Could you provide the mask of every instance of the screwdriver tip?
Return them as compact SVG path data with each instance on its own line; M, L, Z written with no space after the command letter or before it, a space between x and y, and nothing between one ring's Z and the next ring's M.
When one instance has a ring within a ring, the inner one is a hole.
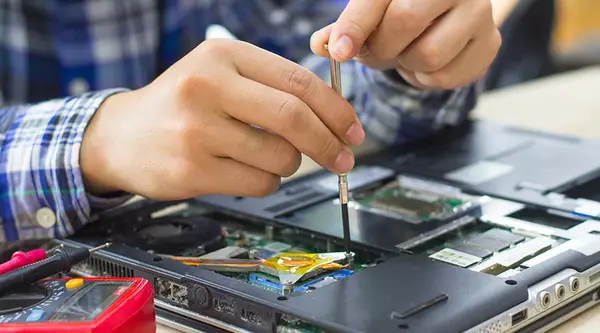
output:
M104 244L90 249L89 252L94 252L98 250L103 249L111 245L111 244L112 243L108 242Z

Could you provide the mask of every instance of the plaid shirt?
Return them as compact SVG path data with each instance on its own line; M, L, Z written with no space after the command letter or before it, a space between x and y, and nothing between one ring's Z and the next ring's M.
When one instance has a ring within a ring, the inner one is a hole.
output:
M213 24L223 26L236 37L303 64L329 82L328 60L310 55L309 40L311 33L335 20L347 1L329 0L0 0L0 187L0 243L9 240L68 236L92 219L94 212L122 203L127 198L97 198L86 193L79 165L79 152L84 130L95 111L107 96L123 89L135 89L148 83L168 67L206 38L206 29ZM366 130L369 143L378 146L402 142L422 136L441 125L462 120L475 103L476 91L473 85L454 91L430 92L411 89L396 79L352 61L342 64L344 96L352 102Z

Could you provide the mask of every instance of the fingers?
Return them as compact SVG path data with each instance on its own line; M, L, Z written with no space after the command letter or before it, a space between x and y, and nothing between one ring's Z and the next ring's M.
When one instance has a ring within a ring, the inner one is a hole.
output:
M277 90L285 92L296 97L309 107L311 112L341 140L346 143L358 146L364 140L365 134L356 113L350 104L327 84L310 71L288 60L262 50L249 44L245 44L242 51L236 53L235 65L238 71L242 76ZM305 128L295 128L294 131L303 131ZM243 92L234 90L237 95ZM294 105L299 101L293 101ZM286 110L290 105L285 106ZM255 98L257 96L248 96Z
M310 39L310 43L311 51L317 55L323 57L329 57L330 53L328 49L325 48L325 44L328 44L333 27L333 24L331 24L317 31L312 35Z
M307 155L324 167L336 173L346 173L355 165L353 155L343 142L316 116L307 104L297 97L247 79L242 79L233 80L230 88L234 93L230 95L221 102L223 110L231 116L245 123L252 124L273 132L279 135L289 142L301 152Z
M471 2L471 4L455 7L444 15L431 26L399 56L398 61L401 66L417 72L433 72L441 69L446 66L461 53L468 43L479 30L486 25L486 20L490 16L482 15L490 6L489 1L476 0Z
M496 55L501 44L501 40L500 33L495 29L487 29L485 34L480 35L470 42L466 47L450 64L438 71L431 73L415 73L415 78L423 85L434 88L441 89L452 89L469 84L484 75Z
M234 119L230 118L215 117L215 124L208 129L217 133L207 133L214 137L221 137L220 141L213 143L214 154L221 157L227 157L261 170L283 177L288 177L295 173L299 167L301 162L301 156L299 151L291 144L280 136L265 131ZM223 135L224 131L228 134Z
M400 66L396 68L396 70L404 80L412 86L419 89L427 89L427 87L422 84L416 79L415 74L414 72L405 69Z
M394 59L435 20L451 8L455 1L443 0L430 0L426 1L418 0L393 0L390 4L386 11L382 21L375 32L370 36L367 42L370 53L375 57L382 60Z
M329 47L332 57L338 61L347 61L356 55L369 36L377 27L381 21L391 0L350 0L346 7L335 24L331 33L329 41Z
M199 185L208 193L244 197L260 197L268 195L276 191L279 187L281 183L281 177L277 175L259 169L228 158L218 158L209 165L204 167L207 168L207 174L212 177L208 179L226 180L224 181L213 181Z
M519 2L519 0L491 0L491 4L493 8L493 13L494 21L497 27L501 27L505 21L510 15L513 11L515 7Z

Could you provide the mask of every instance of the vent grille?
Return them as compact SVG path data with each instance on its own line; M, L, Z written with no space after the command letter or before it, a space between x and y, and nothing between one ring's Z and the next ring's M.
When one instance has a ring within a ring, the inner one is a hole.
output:
M502 325L498 319L497 321L490 323L485 326L480 328L478 331L478 333L502 333Z
M133 269L125 267L119 264L103 259L92 256L74 267L74 270L78 271L82 273L97 277L110 277L129 278L134 277L134 273Z

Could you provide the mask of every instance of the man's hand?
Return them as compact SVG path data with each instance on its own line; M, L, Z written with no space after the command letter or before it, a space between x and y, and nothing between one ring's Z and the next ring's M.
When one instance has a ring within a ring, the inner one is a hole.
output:
M200 45L149 85L139 90L115 95L106 100L94 116L85 133L81 151L81 167L88 190L99 193L120 190L159 200L183 199L208 194L224 194L238 196L264 196L279 188L281 177L291 176L300 166L302 152L335 173L347 172L353 167L354 159L348 144L359 145L366 136L352 106L314 74L294 63L244 42L225 40L209 40Z
M346 61L354 57L369 67L382 70L395 69L408 82L417 88L438 89L451 89L472 83L484 75L498 52L501 42L501 37L493 18L490 0L351 0L337 21L315 33L311 39L311 49L317 54L323 56L332 55L337 61ZM329 52L324 48L324 44L329 44Z

